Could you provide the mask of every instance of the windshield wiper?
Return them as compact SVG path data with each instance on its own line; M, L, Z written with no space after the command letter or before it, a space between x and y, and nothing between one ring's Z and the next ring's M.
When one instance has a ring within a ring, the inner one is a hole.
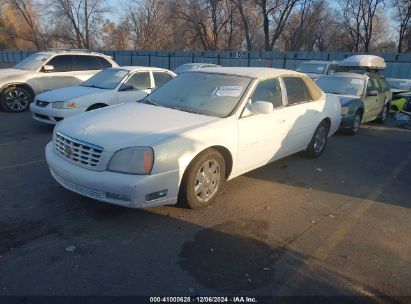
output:
M95 85L83 85L81 86L94 88L103 89L107 89L105 88L99 87Z
M166 106L169 108L176 110L187 112L197 114L201 114L201 113L195 110L187 109L185 109L173 106Z
M142 99L137 102L153 105L156 106L164 106L156 102L151 99Z

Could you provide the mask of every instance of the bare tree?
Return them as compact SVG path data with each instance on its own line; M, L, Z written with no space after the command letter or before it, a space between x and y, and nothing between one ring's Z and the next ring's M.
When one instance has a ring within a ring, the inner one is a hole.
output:
M292 11L296 4L297 4L298 0L256 0L257 5L261 11L261 15L263 19L263 25L264 39L265 51L272 51L276 42L283 30Z
M5 0L2 5L8 5L15 11L17 15L21 17L22 21L26 24L27 29L23 32L19 34L16 33L16 38L23 39L32 42L37 50L45 48L47 45L47 40L43 33L42 26L39 19L39 14L35 11L33 3L31 0Z
M178 17L185 21L186 25L185 31L191 34L192 39L199 39L204 50L218 50L220 45L222 42L222 33L227 24L230 22L230 12L227 8L227 0L185 0L179 11Z
M342 16L343 24L352 41L352 51L358 52L362 50L366 52L369 52L374 31L375 22L378 22L378 9L384 4L385 0L347 0L340 6L340 16Z
M400 53L403 51L407 52L411 50L410 46L409 48L410 41L408 41L408 45L403 46L406 38L409 34L411 22L411 0L392 0L391 4L394 11L394 18L398 25L398 39L397 52Z
M105 5L103 0L51 0L49 8L53 20L56 25L54 35L55 39L61 43L80 48L88 48L95 47L97 43L97 39L101 33L101 28L104 21L103 15L109 11Z

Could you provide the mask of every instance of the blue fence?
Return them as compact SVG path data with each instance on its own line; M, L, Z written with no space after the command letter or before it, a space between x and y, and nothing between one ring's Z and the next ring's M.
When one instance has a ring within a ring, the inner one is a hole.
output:
M120 65L133 65L152 66L173 69L182 64L192 62L202 62L219 64L223 66L245 66L266 67L294 69L303 62L309 60L341 60L355 53L329 52L260 52L256 51L248 52L214 52L210 51L200 52L182 52L178 51L174 52L162 51L100 51L111 56ZM388 66L384 72L386 77L394 78L411 79L411 53L403 53L399 54L391 53L372 53L384 58ZM34 52L29 52L21 51L0 52L0 62L5 63L16 63Z

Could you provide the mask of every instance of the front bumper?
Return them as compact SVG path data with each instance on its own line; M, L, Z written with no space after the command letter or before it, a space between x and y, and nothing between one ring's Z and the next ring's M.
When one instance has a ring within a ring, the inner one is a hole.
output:
M87 108L86 107L82 107L71 109L60 109L52 108L52 102L45 107L37 106L34 102L30 104L30 110L32 114L33 119L42 122L50 124L55 124L65 118L81 113L85 112Z
M167 172L151 175L137 175L127 174L105 171L95 171L80 167L66 160L55 152L52 141L46 147L46 159L52 175L58 183L67 189L77 193L94 199L103 202L131 208L143 208L161 205L175 204L177 199L181 173L179 169ZM163 190L167 190L167 195L161 198L149 201L145 200L147 195ZM120 198L114 198L113 194Z

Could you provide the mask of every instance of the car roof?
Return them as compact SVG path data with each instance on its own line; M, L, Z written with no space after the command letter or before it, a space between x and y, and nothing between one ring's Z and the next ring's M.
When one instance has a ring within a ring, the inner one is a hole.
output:
M335 63L337 62L335 61L323 61L317 60L319 61L315 60L309 60L311 61L306 61L301 64L308 63L324 64Z
M145 71L168 71L167 69L155 67L137 66L119 66L117 67L112 67L112 69L122 69L132 71L140 70Z
M258 67L209 67L211 68L189 71L195 73L210 73L231 75L238 76L248 77L252 78L263 79L271 77L277 77L285 75L289 75L309 77L304 74L290 70L272 68Z
M186 63L182 65L189 66L197 66L206 65L210 65L219 66L213 63L199 63L195 62L197 63Z
M95 56L110 57L112 56L108 55L102 53L89 51L77 50L49 50L47 51L43 51L37 52L34 54L51 55L63 54L80 55L90 55Z
M349 72L337 72L335 73L323 76L324 77L343 77L360 78L365 79L369 78L368 75L364 74L355 73Z

